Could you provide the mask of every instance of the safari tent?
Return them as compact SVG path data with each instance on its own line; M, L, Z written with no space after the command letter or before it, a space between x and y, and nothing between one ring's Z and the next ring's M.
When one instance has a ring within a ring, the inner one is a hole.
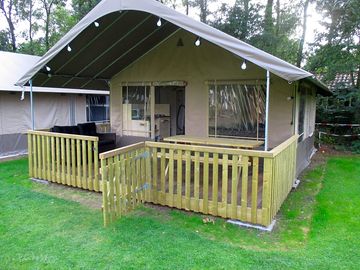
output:
M23 89L15 84L18 78L38 61L40 57L30 55L0 51L0 151L0 158L3 158L16 155L22 155L27 153L27 145L26 132L32 128L31 110L29 96L30 87L25 87L23 97L22 94ZM99 95L108 95L109 91L91 91L84 89L73 89L42 87L33 87L34 103L34 124L37 129L47 129L55 125L61 126L86 122L87 96L97 97Z
M30 175L33 177L102 192L105 224L131 209L139 202L149 202L268 226L291 189L297 176L308 164L314 149L314 134L316 103L316 95L330 95L329 90L308 72L200 22L194 20L153 0L103 0L17 81L18 86L26 85L80 89L84 88L110 90L110 115L111 131L117 135L117 149L98 155L96 137L82 137L38 131L29 131Z

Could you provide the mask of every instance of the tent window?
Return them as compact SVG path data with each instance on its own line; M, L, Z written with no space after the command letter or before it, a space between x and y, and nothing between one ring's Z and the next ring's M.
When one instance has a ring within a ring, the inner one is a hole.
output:
M88 95L86 98L86 105L87 121L90 122L104 122L109 121L109 96L101 95L95 96L97 95Z
M209 86L209 136L222 137L249 138L264 138L265 134L265 104L266 90L265 85L235 84L214 84Z
M300 92L300 96L298 116L298 126L299 142L303 141L306 138L313 135L314 131L315 123L316 101L316 100L311 89L302 89Z
M122 90L122 96L123 112L122 117L123 123L123 134L129 136L150 137L151 133L151 128L150 121L151 123L150 102L150 86L124 86Z

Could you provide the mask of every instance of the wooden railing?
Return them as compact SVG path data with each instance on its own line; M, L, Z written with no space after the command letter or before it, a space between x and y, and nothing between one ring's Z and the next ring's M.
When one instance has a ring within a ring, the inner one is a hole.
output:
M270 152L273 156L271 161L272 165L272 175L270 185L270 194L269 203L270 207L269 212L269 217L268 224L273 219L292 188L296 177L296 165L297 147L298 135L294 135L286 141L274 149Z
M269 152L176 144L149 142L142 143L108 152L100 155L102 167L104 215L104 221L105 225L130 209L140 202L144 201L212 215L235 219L262 225L269 225L290 190L295 178L297 136L294 136Z
M28 131L28 149L29 171L30 177L44 180L70 186L96 191L100 191L99 178L98 138L97 137L56 133L43 131Z

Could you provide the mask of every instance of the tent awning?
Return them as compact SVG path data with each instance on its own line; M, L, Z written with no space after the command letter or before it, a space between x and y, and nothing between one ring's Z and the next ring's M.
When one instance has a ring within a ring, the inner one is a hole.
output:
M265 52L205 24L197 21L170 8L154 0L103 0L73 28L30 69L18 80L17 85L21 86L26 85L31 78L34 86L98 89L108 89L108 81L116 74L137 60L167 39L179 29L183 29L234 54L255 64L288 81L295 81L313 76L312 74ZM161 27L156 23L161 17Z

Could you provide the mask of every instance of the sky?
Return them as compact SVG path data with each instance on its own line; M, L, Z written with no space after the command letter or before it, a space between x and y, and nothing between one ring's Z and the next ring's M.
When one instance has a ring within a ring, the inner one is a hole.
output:
M308 48L309 44L313 42L315 37L315 32L323 29L320 23L321 19L321 15L317 13L315 7L315 3L309 5L308 14L307 31L305 39L305 50ZM210 11L215 11L223 3L233 6L236 0L226 0L218 1L216 0L210 4ZM0 14L0 30L7 29L7 24L3 14ZM17 26L17 30L18 36L17 41L23 41L23 39L20 35L20 32L26 28L26 25L21 25L21 24ZM198 13L199 12L192 8L189 15L191 17L198 20L199 18ZM254 0L254 2L260 3L264 5L266 4L267 0ZM185 13L185 9L178 8L178 11ZM282 0L281 3L285 3L292 0ZM297 35L300 36L300 33Z

